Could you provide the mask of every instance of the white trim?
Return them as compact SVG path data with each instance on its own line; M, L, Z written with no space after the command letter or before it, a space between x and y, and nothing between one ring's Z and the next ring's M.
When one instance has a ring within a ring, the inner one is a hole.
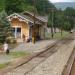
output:
M23 21L27 23L28 25L28 21L32 23L33 23L33 22L24 17L23 17L20 15L16 13L12 14L6 18L10 21L14 18L18 18L19 20L19 21ZM21 19L19 19L19 18L20 18Z
M22 37L22 27L20 26L12 26L12 28L15 28L15 38L17 38L16 33L17 35L17 28L21 28L21 39Z
M11 26L17 28L22 26Z

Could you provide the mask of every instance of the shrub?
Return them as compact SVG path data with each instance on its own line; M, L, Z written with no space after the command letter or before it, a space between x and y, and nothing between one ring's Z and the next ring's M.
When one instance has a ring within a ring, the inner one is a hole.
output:
M4 43L5 39L6 39L6 37L2 35L0 35L0 43Z
M12 37L9 37L6 39L7 43L8 43L12 44L17 43L16 39Z

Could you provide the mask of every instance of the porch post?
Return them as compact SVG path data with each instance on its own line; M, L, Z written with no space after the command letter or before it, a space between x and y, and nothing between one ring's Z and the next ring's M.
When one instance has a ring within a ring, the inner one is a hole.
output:
M17 38L17 28L15 26L15 38Z
M31 43L32 41L32 26L29 26L29 37Z
M21 29L21 39L22 37L22 27Z
M33 25L30 21L29 24L29 38L32 43L32 37L33 39L32 34L32 29Z

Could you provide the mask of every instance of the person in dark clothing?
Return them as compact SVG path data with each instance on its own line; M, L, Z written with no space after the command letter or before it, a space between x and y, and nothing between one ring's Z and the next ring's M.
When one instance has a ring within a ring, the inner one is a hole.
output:
M22 39L23 37L23 42L25 42L25 35L23 33Z

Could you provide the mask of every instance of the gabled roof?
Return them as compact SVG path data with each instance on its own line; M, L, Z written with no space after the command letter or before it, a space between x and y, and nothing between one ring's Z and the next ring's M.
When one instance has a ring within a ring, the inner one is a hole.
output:
M10 22L13 18L17 18L21 21L25 21L23 22L30 23L28 22L34 23L34 18L33 20L34 14L32 14L28 12L25 13L27 14L23 13L25 14L21 13L15 13L8 16L7 18ZM45 23L47 22L47 18L45 21L45 17L37 16L35 16L36 21L35 19L36 23L36 24L40 24Z
M7 18L10 22L13 18L17 18L21 21L25 21L26 22L30 21L31 22L30 20L25 17L22 16L17 13L14 13L7 17Z
M36 15L35 18L43 22L48 22L48 16L42 16ZM34 14L30 12L26 11L25 10L24 14L28 14L32 16L34 16Z

